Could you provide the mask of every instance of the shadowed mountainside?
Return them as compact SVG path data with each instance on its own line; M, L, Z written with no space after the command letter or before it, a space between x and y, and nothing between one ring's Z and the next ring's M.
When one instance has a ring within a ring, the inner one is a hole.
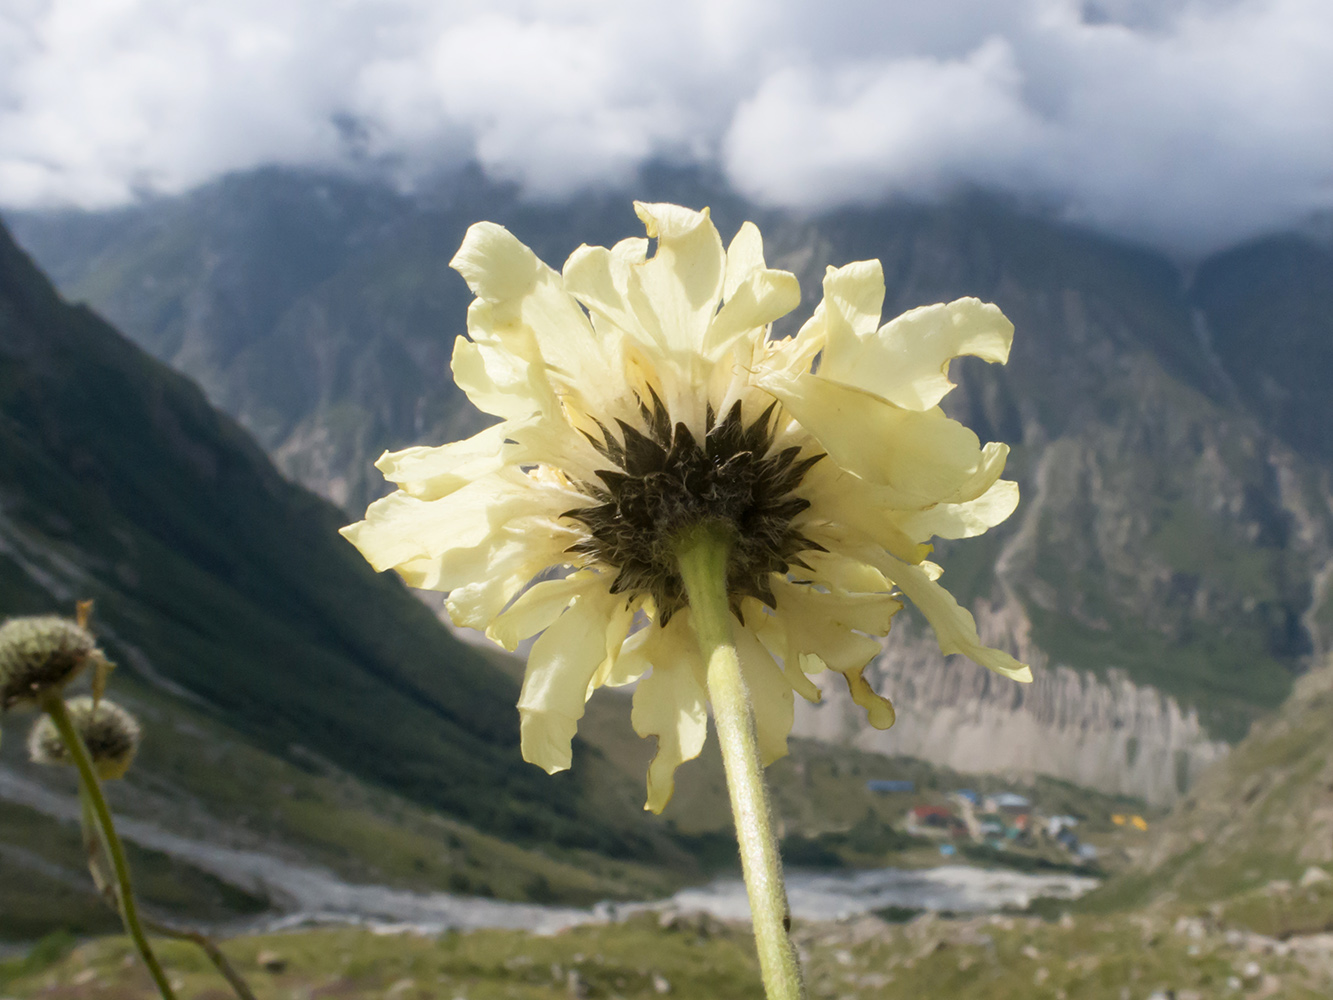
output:
M515 680L454 638L395 577L376 575L336 531L345 518L336 507L283 478L245 432L210 406L196 386L150 357L85 308L68 306L0 228L0 607L6 615L72 611L75 599L96 599L95 628L118 668L112 690L151 720L143 763L132 771L124 802L152 801L154 818L220 830L257 824L279 841L288 836L333 856L350 854L355 839L401 839L385 809L421 831L433 825L495 861L499 843L476 846L482 834L561 853L594 871L608 857L682 861L682 855L641 819L641 788L600 780L596 754L580 746L575 772L552 779L519 759ZM6 805L8 848L43 850L52 830ZM543 893L570 891L582 879L585 899L616 892L615 882L570 871L552 875ZM23 717L5 717L7 774L46 779L19 764ZM535 877L543 862L510 849L507 868ZM355 831L338 811L346 806L365 820ZM410 850L449 854L426 838ZM440 881L469 866L450 862L438 874Z

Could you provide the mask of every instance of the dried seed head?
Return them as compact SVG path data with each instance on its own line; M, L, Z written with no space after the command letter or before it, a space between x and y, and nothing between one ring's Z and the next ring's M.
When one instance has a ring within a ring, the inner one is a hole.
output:
M747 426L738 401L719 422L710 411L702 443L682 422L673 425L662 403L654 394L651 406L641 405L645 433L619 420L619 437L603 427L601 440L589 437L595 448L618 468L596 471L601 484L581 484L581 489L595 504L563 514L588 528L588 536L570 548L618 571L611 593L651 595L663 626L687 602L677 562L676 542L685 530L703 523L725 527L732 536L727 587L736 614L742 597L753 596L772 608L776 603L768 578L801 563L798 552L822 548L792 528L793 519L808 507L810 502L793 492L822 454L799 458L799 447L772 452L771 407Z
M139 724L128 711L105 699L95 703L89 696L70 699L66 706L75 728L83 739L98 775L103 780L119 779L126 773L138 748L141 732ZM30 733L28 747L31 760L37 764L57 766L71 765L73 760L50 716L43 715L35 723Z
M92 633L76 622L55 616L13 618L0 627L0 711L21 707L35 707L44 694L60 690L87 666L102 658Z

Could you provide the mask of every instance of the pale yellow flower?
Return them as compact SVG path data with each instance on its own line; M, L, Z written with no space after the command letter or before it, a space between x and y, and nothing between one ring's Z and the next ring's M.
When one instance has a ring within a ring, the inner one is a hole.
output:
M811 674L840 672L875 726L891 726L894 709L862 679L905 594L925 613L945 653L961 653L1014 680L1030 680L1029 668L980 642L973 618L940 586L927 539L976 536L1009 516L1017 502L1016 484L1000 480L1007 447L986 444L939 409L954 356L1006 361L1013 327L996 307L971 299L920 308L880 326L884 287L881 265L873 260L827 270L823 301L793 339L770 341L768 327L800 302L795 276L765 267L759 230L747 222L726 250L708 214L664 204L635 204L650 239L628 239L611 248L581 246L557 274L501 226L474 224L453 263L476 295L452 358L454 378L476 406L502 421L462 442L384 454L377 467L401 487L343 532L378 570L393 568L413 587L446 591L448 614L510 649L536 633L519 702L523 757L553 772L569 767L576 726L595 688L637 682L631 718L637 733L659 740L648 776L648 807L659 812L671 796L675 768L701 751L708 726L704 671L675 561L674 539L700 520L726 526L734 538L728 583L738 650L765 763L785 754L795 694L818 701Z

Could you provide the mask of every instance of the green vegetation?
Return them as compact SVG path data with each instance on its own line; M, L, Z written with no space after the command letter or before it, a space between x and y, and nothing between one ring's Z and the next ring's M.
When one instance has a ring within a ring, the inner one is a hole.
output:
M892 924L871 916L840 924L797 925L794 932L805 956L810 995L818 1000L877 1000L883 996L948 997L963 1000L1118 1000L1127 987L1138 997L1172 989L1178 998L1260 994L1302 1000L1324 997L1333 981L1321 954L1227 933L1222 925L1177 915L1064 916L1057 922L1007 915L958 919L890 913ZM307 995L405 998L465 997L469 1000L566 1000L570 997L643 1000L666 995L714 1000L761 1000L758 975L748 928L699 916L642 914L622 923L581 927L548 938L498 931L446 935L434 940L407 935L375 935L361 930L324 930L228 941L226 950L263 999ZM15 978L6 989L18 999L76 990L79 998L133 1000L151 995L140 971L123 963L129 949L121 939L107 939L82 946L56 965ZM193 950L167 945L163 960L188 996L219 988L201 957Z

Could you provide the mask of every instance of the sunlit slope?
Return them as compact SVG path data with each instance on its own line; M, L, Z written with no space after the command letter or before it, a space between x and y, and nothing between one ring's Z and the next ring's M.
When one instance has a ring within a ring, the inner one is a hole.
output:
M1157 831L1150 848L1133 871L1105 889L1108 900L1223 904L1230 917L1270 934L1310 933L1333 929L1333 724L1333 666L1326 666L1303 677L1279 712L1257 724L1251 734L1224 760L1211 769Z

